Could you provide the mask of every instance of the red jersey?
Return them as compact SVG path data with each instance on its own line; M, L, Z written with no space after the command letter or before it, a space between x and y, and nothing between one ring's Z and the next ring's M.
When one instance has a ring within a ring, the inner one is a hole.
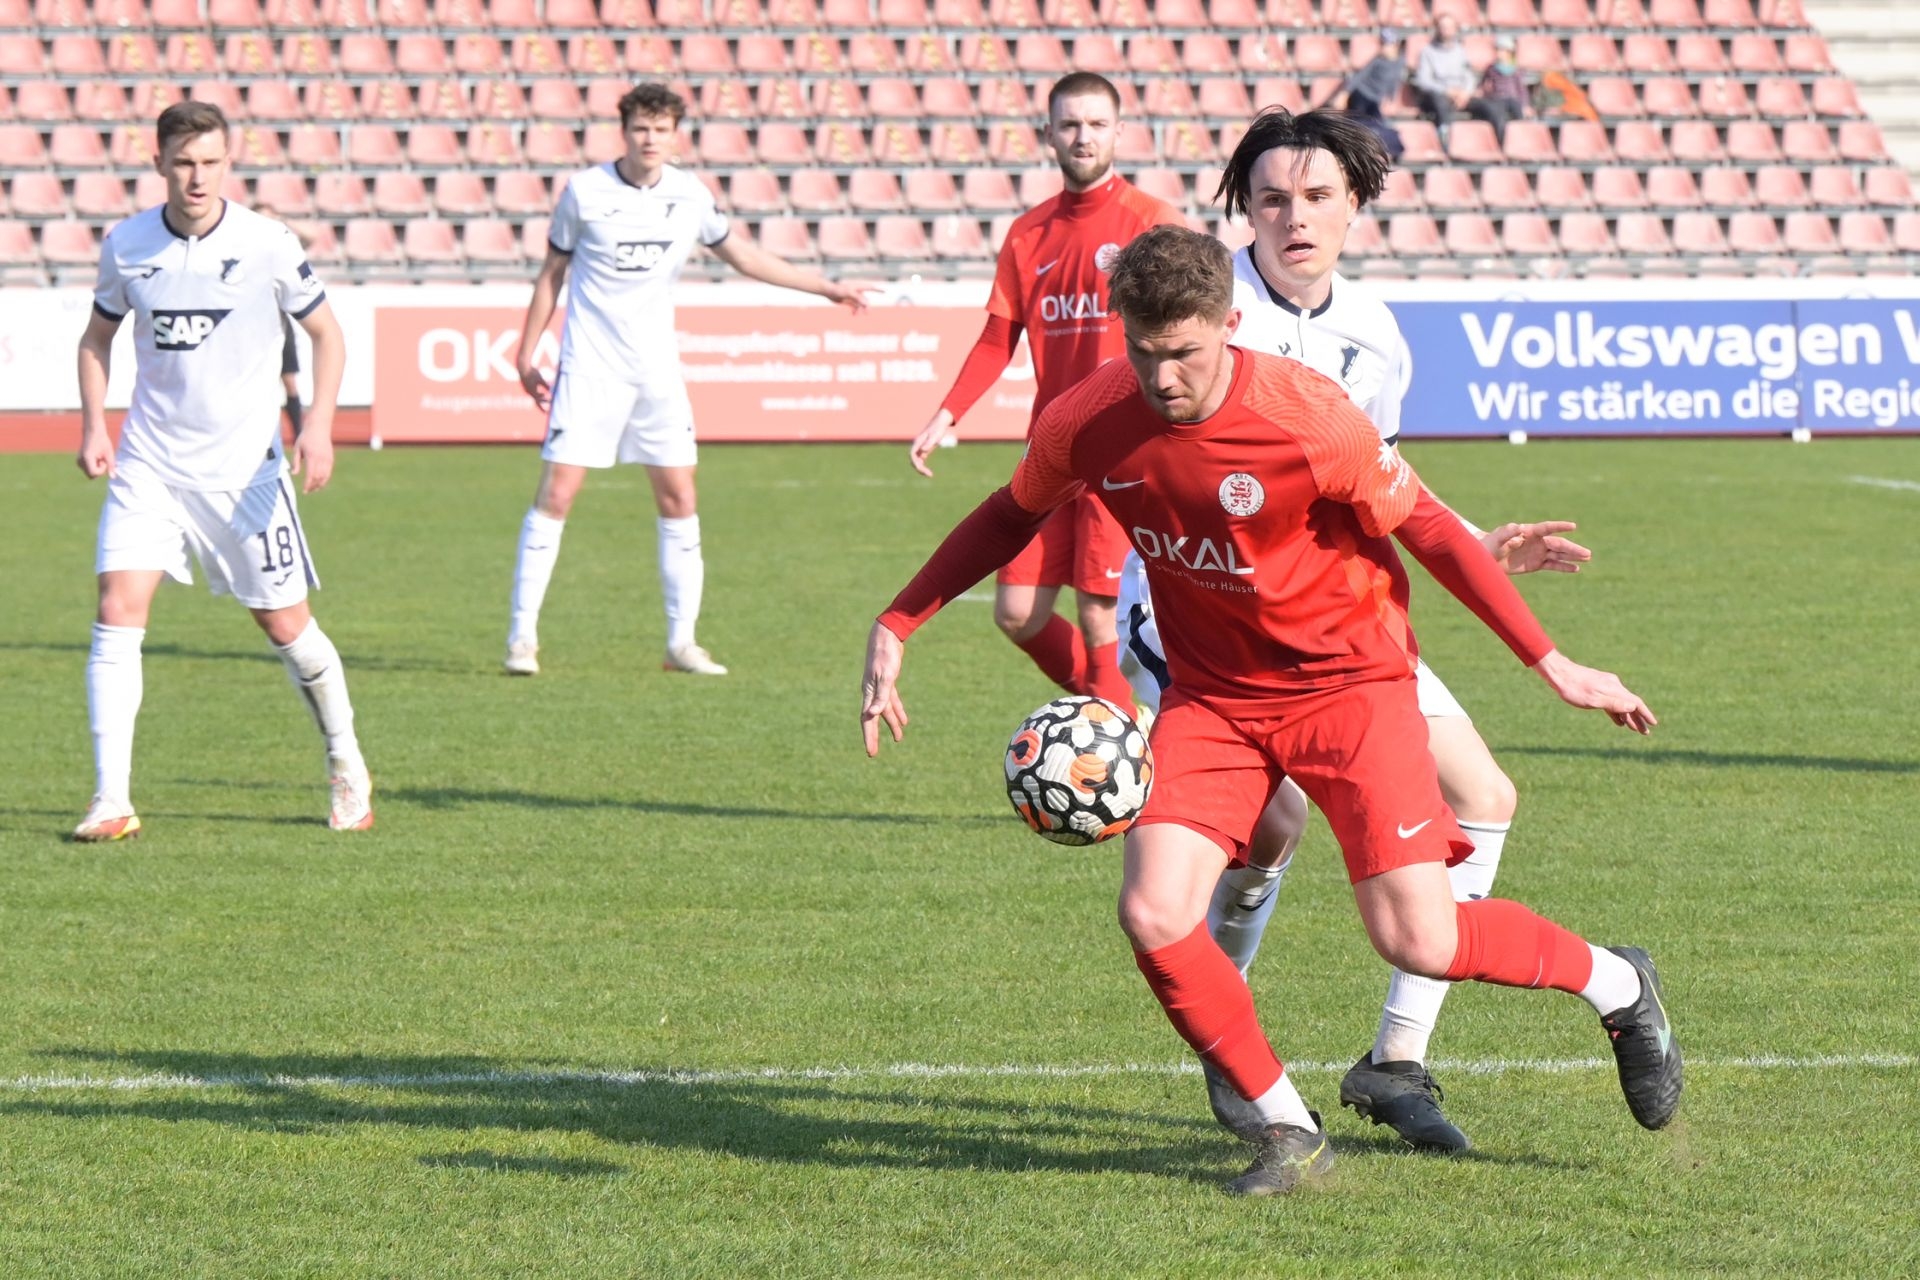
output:
M1056 398L1103 363L1125 354L1119 318L1109 316L1106 273L1114 255L1143 231L1160 224L1185 225L1185 217L1169 205L1140 191L1116 174L1096 188L1080 193L1064 191L1015 219L1000 250L988 312L1026 330L1036 374L1034 419Z
M1418 650L1407 620L1409 578L1387 536L1408 521L1418 505L1447 514L1339 385L1298 362L1232 348L1235 363L1229 393L1218 411L1202 422L1172 425L1146 404L1130 367L1121 361L1099 371L1041 416L1009 487L1013 500L1030 512L1044 511L1090 491L1110 510L1145 563L1175 690L1204 701L1230 704L1250 714L1281 708L1294 694L1363 680L1403 678L1412 673ZM1499 588L1477 575L1507 640L1531 664L1553 646L1498 571ZM1470 553L1491 568L1483 549L1473 542Z

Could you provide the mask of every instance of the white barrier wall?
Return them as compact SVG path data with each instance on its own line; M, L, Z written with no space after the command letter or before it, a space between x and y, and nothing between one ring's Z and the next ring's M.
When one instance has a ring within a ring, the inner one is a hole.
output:
M1393 304L1413 353L1414 375L1403 424L1407 435L1572 434L1920 430L1920 282L1905 279L1431 283L1385 282L1368 286ZM858 319L817 299L749 283L685 284L679 292L686 361L703 432L713 439L905 438L932 412L979 325L986 282L892 284L882 305ZM518 391L510 369L529 286L518 284L336 287L329 294L349 342L343 406L376 406L376 427L395 439L505 439L537 437L542 425ZM77 410L74 348L91 306L84 289L0 290L0 411ZM1030 369L1019 361L968 424L969 434L1018 436L1030 399ZM115 349L110 404L125 405L132 370L131 326L124 326Z

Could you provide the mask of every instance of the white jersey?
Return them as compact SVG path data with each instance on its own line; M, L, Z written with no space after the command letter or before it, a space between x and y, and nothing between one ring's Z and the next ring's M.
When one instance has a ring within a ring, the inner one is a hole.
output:
M162 206L137 214L113 228L103 240L93 309L109 320L135 319L136 370L132 399L117 457L120 465L141 465L170 486L201 491L241 490L279 474L280 452L282 314L302 318L324 302L324 292L293 232L286 225L228 201L216 226L200 237L183 237L170 228Z
M1411 377L1411 353L1388 306L1334 272L1329 299L1311 311L1304 311L1281 298L1259 274L1249 245L1235 254L1234 306L1242 311L1242 322L1233 340L1239 346L1300 361L1344 386L1351 400L1367 414L1388 443L1398 442L1402 401Z
M638 382L668 369L678 376L677 344L671 286L697 243L711 247L725 239L731 227L706 185L684 170L667 164L653 186L634 187L611 162L574 174L558 202L549 229L551 247L571 256L569 297L560 350L560 368L591 377Z

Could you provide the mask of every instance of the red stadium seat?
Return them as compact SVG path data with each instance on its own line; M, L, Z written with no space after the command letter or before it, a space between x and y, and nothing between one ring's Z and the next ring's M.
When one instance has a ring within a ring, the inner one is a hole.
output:
M1619 48L1611 36L1587 33L1573 35L1568 46L1568 61L1571 71L1583 75L1619 74L1625 69L1621 60ZM1664 68L1635 68L1645 71L1657 71Z
M0 220L0 279L12 284L45 285L45 277L30 269L39 265L40 257L32 226L21 220Z
M655 0L654 16L659 26L677 28L698 27L706 25L705 17L702 11L702 0ZM605 11L603 0L603 16Z
M994 169L970 169L962 174L961 191L963 201L970 210L993 213L1016 211L1022 207L1020 199L1014 189L1012 180L1005 171Z
M1704 0L1704 19L1707 26L1717 28L1750 28L1759 26L1750 0Z
M1684 119L1697 118L1701 113L1695 98L1693 87L1684 79L1677 77L1649 78L1641 88L1647 116L1664 119Z
M38 219L65 217L70 213L70 207L62 180L54 173L44 170L15 172L8 182L8 197L12 212L17 216Z
M1783 242L1788 251L1800 254L1834 253L1840 249L1832 221L1826 213L1804 212L1787 213L1784 221Z
M315 179L314 205L318 214L336 219L363 217L372 213L372 204L365 178L357 174L336 172L319 174Z
M1895 215L1893 221L1893 235L1895 247L1903 253L1920 253L1920 212L1903 212Z
M41 227L40 246L42 257L50 264L66 266L87 267L96 265L99 255L99 244L95 231L89 224L70 220L49 221Z
M1754 115L1754 108L1744 84L1731 77L1716 77L1701 81L1697 89L1701 114L1710 119L1728 120L1741 119Z
M1841 158L1852 162L1885 163L1891 159L1879 127L1870 121L1847 121L1838 125L1838 153Z
M498 31L522 31L539 30L544 24L536 0L486 0L486 22Z
M1652 207L1668 211L1701 208L1703 203L1702 195L1693 170L1682 166L1657 166L1648 171L1646 181L1648 200Z
M829 122L816 131L814 154L821 163L845 167L869 164L873 158L865 135L857 126L844 122ZM763 158L765 153L767 129L762 129Z
M1591 183L1595 205L1602 210L1616 211L1627 210L1643 210L1649 208L1649 197L1638 168L1623 166L1605 166L1594 171Z
M1508 125L1504 142L1504 152L1507 159L1520 163L1552 163L1560 157L1551 130L1543 122L1528 120L1515 120ZM1589 129L1600 130L1603 140L1605 131L1599 126L1583 121L1569 121L1562 129L1563 145L1568 131L1576 125L1587 125ZM1455 135L1463 124L1478 124L1490 133L1492 127L1477 121L1460 121L1454 125ZM1497 162L1500 158L1496 153L1492 162Z
M1619 56L1621 63L1632 72L1645 75L1672 74L1677 70L1670 45L1664 36L1645 34L1629 34L1622 39Z
M1021 79L1017 77L1003 77L983 81L978 88L978 114L988 118L1002 117L1026 120L1037 114ZM929 85L937 83L964 83L964 81L930 80ZM959 103L956 95L952 104L957 108Z
M1480 194L1486 208L1491 211L1503 213L1532 211L1538 207L1538 201L1527 171L1517 166L1490 166L1482 171L1480 177Z
M154 26L163 29L190 29L204 26L200 0L151 0L150 15Z
M1915 198L1911 183L1905 171L1893 165L1866 169L1864 181L1864 193L1867 202L1879 207L1910 208L1915 204Z
M1604 127L1591 121L1575 119L1562 123L1559 134L1559 153L1562 158L1571 163L1603 163L1613 161L1616 157ZM1536 123L1528 121L1516 121L1509 125L1507 134L1510 152L1516 130Z
M1735 72L1752 76L1782 74L1787 70L1774 37L1769 34L1750 32L1732 36L1729 54L1730 65Z
M995 163L1010 166L1022 166L1036 163L1044 154L1037 135L1032 127L1023 123L1000 121L990 127L987 139L987 153ZM1116 146L1117 157L1120 145L1125 143L1128 133L1123 124L1120 141Z
M1747 171L1742 167L1720 165L1701 169L1700 174L1702 202L1706 208L1731 211L1751 209L1757 207L1758 201Z
M1760 206L1774 210L1806 209L1811 203L1807 187L1798 169L1788 166L1762 166L1754 176L1754 192Z
M484 181L478 174L461 171L440 174L436 179L432 194L432 205L435 212L456 219L490 214L494 211Z
M535 120L562 121L574 121L586 119L588 112L576 80L561 76L533 80L529 86L529 115Z
M762 220L758 228L759 247L791 261L810 261L819 259L819 250L806 221L796 217L778 216Z
M877 0L876 11L877 23L879 27L921 32L933 26L934 22L928 10L926 0Z
M222 65L228 75L243 77L256 77L277 74L281 68L274 45L261 30L242 34L229 35L226 39L221 59Z
M1395 168L1388 171L1384 180L1381 193L1368 207L1379 213L1409 212L1420 211L1425 207L1420 197L1418 184L1413 174L1405 169ZM1196 183L1196 188L1205 184Z
M1460 212L1447 216L1445 228L1445 243L1447 252L1456 257L1490 257L1501 256L1503 252L1493 219L1482 213Z
M548 121L539 121L526 128L524 141L527 163L545 169L561 169L577 167L582 161L581 149L573 129L569 126ZM703 129L702 137L711 131L725 126L710 124ZM744 130L741 135L744 143Z
M1400 257L1415 257L1438 256L1446 251L1438 227L1429 215L1417 213L1403 213L1390 216L1386 243L1393 254Z
M1018 182L1019 206L1024 209L1030 209L1059 194L1063 190L1064 182L1057 168L1049 166L1042 168L1029 168L1021 173Z
M255 181L253 199L256 207L269 208L285 216L294 217L311 217L316 211L315 201L307 188L305 175L296 172L278 171L261 174Z
M164 203L167 197L166 181L159 173L149 169L138 172L134 182L134 199L136 208L144 210Z
M733 74L737 69L731 47L726 39L718 35L688 34L679 43L679 66L690 76L716 76Z
M956 122L941 122L934 125L930 131L929 156L933 163L965 168L985 163L986 149L977 129L970 125Z
M360 85L359 115L368 120L411 121L417 113L406 79L396 78L365 81Z
M1788 71L1806 74L1833 74L1836 70L1827 44L1820 35L1806 34L1787 35L1783 42L1783 60Z
M1491 124L1481 120L1464 119L1455 121L1451 127L1446 145L1449 157L1457 163L1478 164L1499 163L1502 158L1501 145ZM1514 126L1508 126L1510 138Z
M1449 167L1440 167L1427 170L1422 179L1422 194L1425 207L1439 213L1466 210L1476 211L1482 208L1482 202L1471 174L1465 170Z
M863 30L875 26L875 15L872 0L825 0L821 19L828 28Z
M1295 115L1309 109L1298 80L1289 76L1263 78L1256 83L1253 96L1256 111L1276 106L1284 108ZM1437 150L1437 133L1430 139Z
M467 32L461 34L454 40L451 65L455 72L468 77L498 77L507 67L507 56L500 40L491 34Z
M749 77L784 74L794 68L794 62L783 39L771 35L746 35L739 38L735 51L735 61L740 71Z
M308 87L308 103L303 103L292 82L280 79L255 80L246 87L244 109L238 113L229 112L230 117L260 122L283 122L302 121L316 114L329 118L351 117L358 114L348 97L345 112L331 111L317 114L312 108L321 105L322 94L327 92L338 93L342 87L337 81L311 81ZM230 92L237 88L230 82L224 82Z
M1110 29L1119 31L1138 30L1150 26L1153 20L1153 6L1146 0L1100 0L1100 20L1102 25Z
M1724 256L1730 251L1718 217L1711 214L1698 212L1683 212L1675 216L1671 238L1674 248L1681 254L1697 256Z
M1132 175L1132 184L1142 191L1177 208L1185 208L1188 202L1186 183L1177 170L1161 167L1140 169Z
M1849 254L1884 253L1892 251L1893 243L1888 231L1886 220L1881 214L1865 212L1849 212L1839 214L1837 236L1838 248Z
M389 222L376 218L362 218L348 222L345 229L344 248L346 260L354 265L404 265L405 256Z
M1639 257L1671 256L1675 251L1660 215L1646 213L1626 213L1619 217L1615 231L1618 247L1624 255Z
M1680 71L1698 75L1722 75L1728 73L1732 68L1717 36L1702 34L1682 34L1675 39L1673 49L1674 62Z
M1595 78L1587 83L1585 90L1591 105L1602 117L1608 119L1637 118L1645 114L1642 108L1639 90L1630 78L1609 76ZM1691 97L1683 81L1680 86L1682 93L1687 94L1688 107L1692 106Z
M1725 162L1728 158L1727 148L1722 144L1718 128L1713 124L1702 121L1681 121L1672 126L1670 140L1672 157L1678 161L1698 164ZM1772 132L1769 127L1759 126L1766 131L1767 139L1771 142Z
M1780 128L1780 151L1787 159L1806 164L1832 163L1841 158L1826 125L1815 121L1800 120L1786 122Z
M407 217L423 215L429 211L430 204L424 180L417 172L389 171L377 174L374 180L372 198L374 212L391 217Z
M876 254L883 262L929 263L934 257L925 226L918 216L885 215L875 221L873 244Z
M934 219L930 247L936 259L955 262L982 262L991 260L992 254L981 232L980 223L972 217L960 216L944 216Z
M114 130L109 147L109 156L112 166L121 170L145 168L151 166L155 157L156 144L154 130L150 126L130 123Z
M789 205L797 212L813 214L842 213L849 207L837 174L825 169L799 169L790 174L787 197Z
M75 118L74 104L65 85L55 80L29 81L19 86L13 108L13 118L29 121L46 122L68 121ZM5 111L5 91L0 89L0 113Z
M1783 77L1770 77L1759 81L1755 86L1754 103L1755 109L1762 117L1776 119L1795 119L1807 116L1811 110L1807 97L1797 80Z
M1404 148L1402 163L1412 165L1440 163L1446 161L1446 154L1440 145L1437 131L1431 123L1423 120L1412 120L1396 125L1401 135Z
M1773 254L1781 251L1781 242L1779 231L1772 215L1763 213L1736 213L1729 219L1727 236L1729 247L1733 252L1744 255Z
M1816 116L1858 119L1864 117L1865 111L1857 95L1853 82L1843 77L1829 76L1815 81L1812 86L1811 109Z
M734 212L760 214L785 212L787 205L776 176L763 169L742 169L728 175L728 203Z
M518 216L547 213L552 207L552 199L544 178L536 173L521 171L504 171L496 177L493 195L494 208L503 215Z
M745 80L735 77L708 79L701 87L697 109L699 118L707 120L725 119L750 120L760 114ZM785 82L784 78L780 80L762 81L763 86Z
M1180 52L1182 67L1188 74L1201 77L1231 74L1236 68L1235 54L1226 37L1216 34L1197 33L1186 37Z
M811 107L814 114L823 118L849 118L864 117L870 114L870 108L857 83L850 78L819 79L814 84Z
M1643 0L1595 0L1594 19L1601 28L1641 28L1650 24Z
M38 36L0 33L0 75L21 77L44 75L49 71L49 65ZM98 46L94 44L94 56L98 58Z
M454 223L439 218L421 217L406 222L402 246L403 252L413 266L452 267L464 264Z
M523 152L510 128L491 122L482 122L468 132L465 153L468 164L485 168L503 168L524 163Z
M92 169L105 167L108 163L107 147L97 127L92 124L57 124L52 129L48 144L48 158L56 169Z
M1159 119L1175 118L1182 119L1191 118L1201 113L1187 80L1168 77L1157 77L1147 81L1143 102L1146 115Z
M1779 162L1783 157L1773 126L1767 122L1737 121L1728 126L1726 141L1726 155L1733 160L1752 165Z
M1293 66L1284 43L1279 37L1249 35L1241 38L1237 45L1236 63L1240 70L1251 75L1267 75L1292 72Z
M904 176L904 203L906 208L919 213L959 212L964 206L951 173L937 169L909 169Z
M883 122L876 126L871 139L872 163L891 166L916 166L926 162L927 156L917 127L896 122Z
M1387 249L1385 237L1376 219L1363 213L1350 227L1344 250L1345 256L1356 258L1370 258L1384 255Z
M111 71L121 76L154 74L162 68L162 61L152 36L145 33L125 33L108 39L104 56L101 43L90 36L58 35L51 41L45 63L23 69L24 74L42 74L49 69L61 77L75 78L99 76ZM0 73L9 70L0 65Z
M1809 186L1812 203L1818 207L1848 209L1861 208L1869 202L1851 168L1843 166L1821 166L1813 170Z
M388 124L360 124L350 128L347 134L346 162L349 166L358 169L396 167L404 162L404 153L397 131ZM311 129L305 136L315 144L323 137L332 138L333 130ZM299 163L312 164L296 154L292 157Z
M973 34L960 38L958 55L959 65L968 71L992 74L1004 74L1017 68L1014 57L1004 41L996 35ZM1068 70L1063 52L1057 65L1051 68L1040 64L1046 52L1043 48L1035 46L1029 56L1037 60L1034 66L1020 69L1041 73Z
M1563 252L1572 257L1616 256L1617 247L1605 217L1596 213L1571 213L1562 218L1559 230L1559 240Z
M523 261L520 244L514 234L511 224L504 220L490 217L468 220L461 228L461 254L470 264L485 265L517 265Z
M876 117L884 119L917 119L922 116L938 119L971 119L976 109L971 91L964 80L951 77L933 77L922 83L917 92L911 79L889 77L869 81L867 93L869 111ZM993 91L997 107L1000 94L1006 91L1007 82L995 81L980 86L983 98ZM1023 112L982 109L983 114L1025 114ZM1010 90L1015 94L1024 93L1019 81L1012 81Z
M113 123L137 120L143 123L152 116L134 116L130 110L126 93L117 83L110 81L90 81L75 86L73 112L74 118L105 123ZM233 86L228 82L220 82L229 94L233 94ZM202 86L195 86L196 95Z
M1558 166L1540 168L1534 175L1538 205L1545 210L1586 210L1595 207L1590 186L1584 173L1576 168Z
M950 54L946 43L927 32L916 38L909 38L905 41L904 64L908 69L925 74L950 74L959 65ZM887 63L876 69L893 70L899 65L892 60L892 43L883 41L885 51L871 50L868 56L881 56L883 52Z
M1295 39L1292 49L1292 63L1303 75L1344 75L1348 69L1345 51L1337 38L1323 35L1302 35Z

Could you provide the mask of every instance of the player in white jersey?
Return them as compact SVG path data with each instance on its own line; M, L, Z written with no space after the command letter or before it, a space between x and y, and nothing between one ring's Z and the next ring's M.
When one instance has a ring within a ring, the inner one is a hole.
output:
M505 671L517 675L538 674L538 616L558 555L564 523L588 470L633 462L647 467L658 515L658 560L668 627L664 669L707 675L727 673L694 638L705 576L695 489L696 444L692 411L678 356L671 287L697 242L749 278L819 295L859 312L871 287L829 280L759 248L745 235L734 235L708 189L695 176L668 163L687 107L679 96L661 85L643 83L618 103L627 150L622 159L574 174L554 212L547 251L523 325L517 368L525 390L549 416L542 476L522 526L513 585ZM551 388L535 361L536 350L571 268L571 284L557 373Z
M1383 451L1398 444L1401 402L1411 375L1411 355L1389 308L1334 270L1350 224L1381 189L1389 162L1374 133L1338 112L1316 111L1296 115L1277 108L1261 113L1239 144L1220 183L1228 211L1249 216L1256 239L1235 256L1235 306L1242 314L1236 344L1300 360L1342 386L1380 429ZM1470 1143L1437 1107L1439 1092L1424 1065L1429 1037L1450 984L1394 971L1375 1043L1342 1081L1342 1102L1424 1150L1463 1151ZM1515 791L1457 701L1422 660L1417 670L1417 692L1444 794L1475 850L1449 873L1457 899L1488 897L1517 801ZM1286 781L1265 814L1245 866L1229 868L1216 887L1208 921L1215 938L1245 974L1250 967L1306 819L1306 798ZM1168 679L1142 566L1136 554L1125 567L1119 611L1124 667L1142 704L1155 710ZM1574 572L1591 553L1559 535L1574 528L1568 521L1504 525L1487 534L1467 524L1511 574L1547 569ZM1209 1098L1221 1123L1238 1129L1248 1122L1244 1103L1209 1070Z
M337 830L372 826L371 782L356 737L340 655L309 612L308 589L319 585L303 533L280 439L282 315L291 316L310 335L314 356L314 401L292 451L292 470L309 494L327 484L333 468L332 419L345 358L341 330L292 230L220 197L229 166L227 121L211 104L183 101L159 115L157 167L166 180L166 203L121 222L104 238L93 310L77 355L83 436L76 462L88 478L109 477L97 538L98 611L86 673L97 776L96 794L73 838L82 841L118 840L140 834L130 787L133 736L143 690L141 648L152 601L163 577L191 583L190 551L216 594L231 594L251 611L310 708L325 738L331 793L329 824ZM136 364L132 401L116 453L104 417L110 353L115 332L132 316Z

